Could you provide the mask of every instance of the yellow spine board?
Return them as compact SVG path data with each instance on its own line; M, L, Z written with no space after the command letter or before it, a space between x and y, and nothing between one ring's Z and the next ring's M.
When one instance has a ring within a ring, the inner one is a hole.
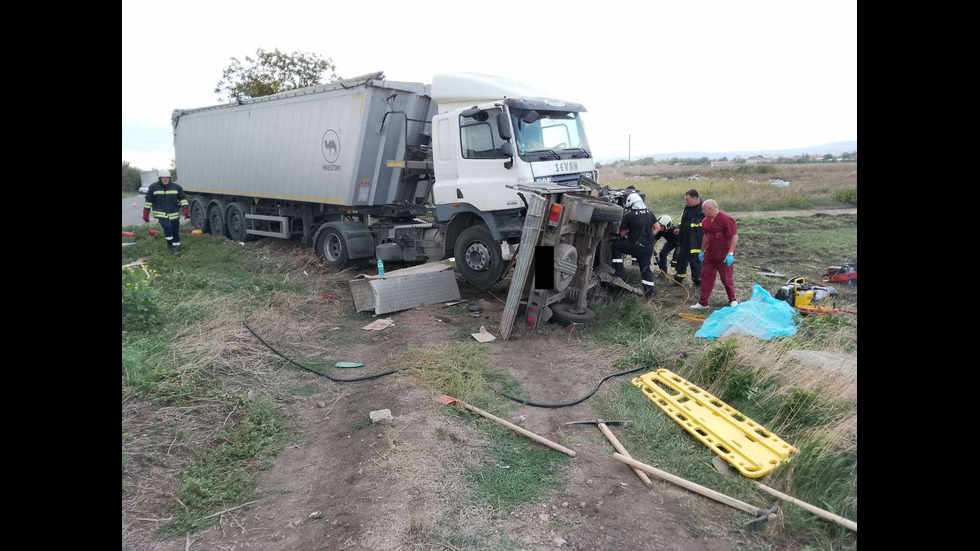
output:
M748 478L759 478L769 473L783 461L798 450L781 439L771 432L712 395L666 369L659 369L636 378L631 381L654 403L692 435Z

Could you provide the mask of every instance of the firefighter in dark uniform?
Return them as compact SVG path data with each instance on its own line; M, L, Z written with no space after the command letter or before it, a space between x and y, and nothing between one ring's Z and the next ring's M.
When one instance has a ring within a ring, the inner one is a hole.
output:
M699 258L703 237L703 231L701 225L704 215L702 211L702 202L696 189L690 189L685 194L684 199L686 204L679 227L674 230L678 237L678 254L675 266L676 270L675 279L682 284L686 278L687 266L690 263L692 280L694 289L700 288L701 282L701 271L702 263Z
M641 280L644 291L644 297L648 298L654 296L654 273L650 267L654 248L655 236L662 230L654 214L648 210L638 194L632 193L627 197L626 204L628 210L624 216L620 225L620 233L621 239L614 241L611 246L615 275L625 280L626 274L622 256L627 253L637 260L641 269Z
M674 231L674 227L672 223L672 218L665 214L660 216L657 220L661 228L660 232L655 235L654 244L662 238L665 242L658 254L658 266L669 279L667 257L673 252L670 264L676 268L677 258L677 248L679 241L679 237Z
M143 221L148 222L151 213L159 222L164 231L168 249L173 253L180 253L180 234L179 229L181 212L185 218L189 218L189 204L182 187L175 183L171 183L169 170L163 170L158 173L158 181L150 185L147 192L143 212Z

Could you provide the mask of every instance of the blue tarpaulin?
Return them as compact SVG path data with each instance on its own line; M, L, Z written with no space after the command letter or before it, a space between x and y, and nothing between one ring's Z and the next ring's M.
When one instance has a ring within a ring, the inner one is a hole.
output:
M710 340L734 333L750 335L765 340L770 340L776 337L787 337L796 334L795 315L796 311L787 302L776 299L758 284L753 286L751 299L734 307L726 307L711 314L694 335Z

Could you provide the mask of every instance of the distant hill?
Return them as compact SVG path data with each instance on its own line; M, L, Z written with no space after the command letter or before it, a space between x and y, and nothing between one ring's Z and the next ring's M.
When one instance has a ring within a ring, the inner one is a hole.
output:
M815 155L824 155L829 154L837 156L843 153L857 152L857 141L843 141L792 149L766 150L709 152L699 151L684 151L633 156L634 161L646 158L652 158L656 160L663 160L673 158L699 158L706 157L710 159L717 159L726 156L730 161L735 157L747 158L753 156L776 157L791 157L804 154ZM626 160L627 156L597 158L596 161L603 163L610 163L620 160Z

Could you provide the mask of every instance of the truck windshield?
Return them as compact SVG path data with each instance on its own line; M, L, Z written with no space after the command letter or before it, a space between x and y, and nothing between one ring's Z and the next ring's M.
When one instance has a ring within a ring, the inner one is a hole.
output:
M529 111L522 109L511 109L511 114L518 154L522 156L530 156L530 161L539 160L539 156L554 158L590 157L591 155L580 113L565 111L538 111L540 118L530 124L522 120Z

